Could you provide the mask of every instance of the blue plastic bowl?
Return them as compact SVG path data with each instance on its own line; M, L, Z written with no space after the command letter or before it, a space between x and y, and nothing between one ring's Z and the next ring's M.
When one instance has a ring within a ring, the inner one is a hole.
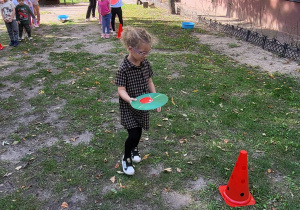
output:
M182 28L185 29L193 29L195 24L196 23L190 22L182 22Z
M60 20L65 20L69 18L69 16L67 15L59 15L58 18Z

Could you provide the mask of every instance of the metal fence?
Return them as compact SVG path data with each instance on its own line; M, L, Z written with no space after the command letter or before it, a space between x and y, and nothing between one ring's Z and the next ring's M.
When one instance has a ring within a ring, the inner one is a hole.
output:
M281 44L278 40L274 39L268 39L267 36L262 35L257 32L256 32L246 29L240 27L227 24L226 25L216 21L208 20L204 17L199 17L199 21L203 22L209 25L209 27L215 30L237 37L242 40L246 41L258 46L262 47L262 48L278 55L279 56L291 59L298 61L300 61L300 50L298 47L294 47L286 43Z

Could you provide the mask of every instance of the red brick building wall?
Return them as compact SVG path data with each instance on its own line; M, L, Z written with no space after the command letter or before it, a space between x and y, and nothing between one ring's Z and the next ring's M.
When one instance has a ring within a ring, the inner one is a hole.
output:
M201 14L205 15L209 15L213 18L215 16L231 18L237 18L254 24L261 27L262 29L266 29L288 33L289 34L298 35L300 36L300 0L298 0L299 2L294 2L287 0L181 0L180 4L199 10Z

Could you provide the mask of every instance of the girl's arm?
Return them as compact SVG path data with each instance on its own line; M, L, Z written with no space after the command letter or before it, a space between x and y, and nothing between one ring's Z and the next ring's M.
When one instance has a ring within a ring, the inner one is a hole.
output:
M12 12L11 21L12 22L15 17L15 7Z
M154 84L152 78L150 78L148 82L149 89L150 93L156 93L155 85ZM155 110L158 112L162 111L161 110L161 107L160 107Z
M149 86L150 93L156 93L155 85L154 84L152 78L150 78L148 82L148 86Z
M130 104L132 101L136 101L138 99L132 98L130 97L127 92L125 87L118 87L118 93L119 95L122 99Z

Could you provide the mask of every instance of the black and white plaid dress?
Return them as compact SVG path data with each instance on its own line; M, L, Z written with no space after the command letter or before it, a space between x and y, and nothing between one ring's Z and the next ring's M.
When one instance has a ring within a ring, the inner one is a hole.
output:
M116 76L115 83L118 87L125 87L128 94L131 98L135 98L143 94L149 93L149 89L148 82L151 77L152 77L153 73L152 69L148 60L145 59L140 66L136 66L129 61L127 55L124 59L120 65L119 69ZM149 128L149 111L143 111L134 109L130 104L126 102L120 97L119 101L121 116L121 123L126 129L130 129L138 127L142 127L143 129L148 130Z

